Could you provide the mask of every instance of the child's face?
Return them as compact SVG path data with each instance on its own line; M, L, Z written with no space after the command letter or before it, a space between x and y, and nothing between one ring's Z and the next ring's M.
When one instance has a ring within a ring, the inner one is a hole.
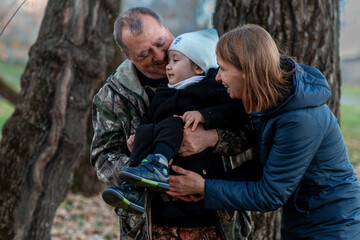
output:
M169 61L167 65L166 66L166 74L170 84L173 85L177 83L187 79L193 76L197 75L195 71L197 71L195 69L196 65L187 57L183 54L178 51L174 50L170 50L169 52L168 50L168 57Z

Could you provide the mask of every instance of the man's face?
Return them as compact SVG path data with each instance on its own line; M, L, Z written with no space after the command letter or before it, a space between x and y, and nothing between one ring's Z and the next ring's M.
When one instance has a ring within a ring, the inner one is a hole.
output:
M153 17L147 15L143 15L142 18L144 26L143 27L143 32L137 36L133 36L130 30L124 30L122 34L123 40L128 49L127 57L144 75L152 79L161 79L166 77L166 71L165 67L167 64L167 51L171 43L174 39L173 35L170 32L167 28L161 26Z

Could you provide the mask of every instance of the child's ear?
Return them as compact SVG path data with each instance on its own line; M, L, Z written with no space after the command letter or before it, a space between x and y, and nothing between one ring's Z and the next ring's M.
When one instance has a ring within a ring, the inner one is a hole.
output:
M199 65L194 64L194 66L195 74L199 75L203 75L205 73L203 69L198 66Z

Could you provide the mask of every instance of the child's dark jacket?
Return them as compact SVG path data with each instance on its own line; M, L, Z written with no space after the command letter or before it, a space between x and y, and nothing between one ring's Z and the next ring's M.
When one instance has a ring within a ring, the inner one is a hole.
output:
M158 87L156 94L142 120L141 124L136 131L135 143L132 155L132 162L136 165L148 154L152 153L156 144L160 142L165 143L172 147L175 153L177 153L181 145L183 137L183 125L182 120L172 115L182 115L187 111L197 110L202 114L205 120L204 129L212 129L239 128L247 122L249 118L243 107L242 101L231 99L225 87L214 79L218 70L214 69L210 69L208 74L204 79L199 82L179 90L171 88L164 84ZM153 220L161 224L185 227L197 227L205 225L214 224L214 212L209 210L205 210L203 206L203 201L196 202L172 201L164 201L155 194L152 204L152 212ZM181 157L175 154L173 164L192 171L196 172L206 178L213 178L222 173L223 169L220 155L213 153L214 148L208 148L201 152L187 157Z
M196 110L202 114L206 121L204 125L204 129L219 129L239 127L242 123L248 119L242 104L242 100L231 99L225 87L214 79L218 70L210 69L208 75L201 81L195 84L189 86L184 89L179 90L163 85L159 86L155 96L151 103L147 112L142 121L142 123L157 123L166 118L175 115L181 115L187 111Z
M143 138L151 138L152 145L148 150L135 144L134 151L132 154L133 161L138 163L151 152L157 143L163 142L172 147L175 153L178 151L183 139L183 123L172 116L177 115L182 115L187 111L197 110L202 114L205 120L204 129L220 129L239 128L247 122L249 118L243 107L242 101L230 98L225 87L214 79L218 70L214 69L210 69L207 76L199 82L180 90L170 88L164 84L158 87L156 94L142 120L141 124L136 132L136 138L141 137L140 141L136 140L136 142L144 145L149 143L149 139ZM179 155L174 157L174 164L178 162L179 166L196 172L204 176L202 172L210 173L222 168L216 165L221 163L214 158L219 159L220 155L213 154L213 149L209 148L203 152L184 158L179 159ZM154 128L145 130L146 134L140 133L144 128L143 124L155 124ZM149 136L149 132L153 132L153 136ZM161 131L161 136L157 133ZM164 130L165 127L170 130Z

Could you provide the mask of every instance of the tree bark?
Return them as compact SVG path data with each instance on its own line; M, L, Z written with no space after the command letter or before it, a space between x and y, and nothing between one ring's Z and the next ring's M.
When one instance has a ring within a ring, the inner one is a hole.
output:
M293 57L297 62L306 64L318 68L325 76L332 90L332 96L328 103L335 116L340 120L340 89L341 83L340 68L339 45L339 31L340 27L339 8L339 0L306 0L302 1L292 0L285 1L279 0L271 0L267 1L255 0L251 1L243 0L217 0L216 9L214 16L214 26L218 30L220 35L244 23L252 23L260 25L266 29L278 42L280 48L284 54Z
M95 169L90 163L90 147L93 136L94 135L92 123L92 119L91 114L88 119L87 142L86 153L85 151L84 156L80 161L79 166L75 169L73 184L71 188L72 192L81 194L88 197L93 196L99 193L105 186L102 182L98 180ZM112 72L114 72L123 60L121 54L120 48L116 45L114 39L114 47L113 51L112 58L107 64L106 73L106 77L110 76ZM116 16L120 7L121 0L115 0L116 4L112 4L110 10L115 11L111 16ZM103 81L98 81L94 92L97 93L100 88L104 85L106 78L101 80ZM109 20L109 27L111 31L113 30L113 26L116 18L112 17Z
M216 10L213 18L214 26L218 31L220 36L226 32L244 23L252 23L257 24L263 27L276 39L283 54L293 57L298 62L313 66L319 69L325 76L332 90L332 96L328 103L327 103L340 122L340 88L341 84L340 71L339 44L339 28L340 24L339 13L339 0L306 0L302 1L292 0L271 0L267 1L255 0L251 1L245 0L218 0L216 4ZM253 213L253 222L254 229L249 239L280 239L280 211L270 213Z
M55 0L49 1L37 41L30 49L29 60L21 80L21 92L13 114L3 127L0 155L1 166L0 171L0 239L50 239L50 230L56 209L64 198L72 183L74 171L88 151L88 121L91 111L91 100L96 91L107 75L107 70L114 55L115 46L109 24L117 15L119 7L119 1L113 0L72 0L66 1Z
M6 84L0 75L0 96L6 99L7 100L11 103L15 105L18 97L18 93Z

